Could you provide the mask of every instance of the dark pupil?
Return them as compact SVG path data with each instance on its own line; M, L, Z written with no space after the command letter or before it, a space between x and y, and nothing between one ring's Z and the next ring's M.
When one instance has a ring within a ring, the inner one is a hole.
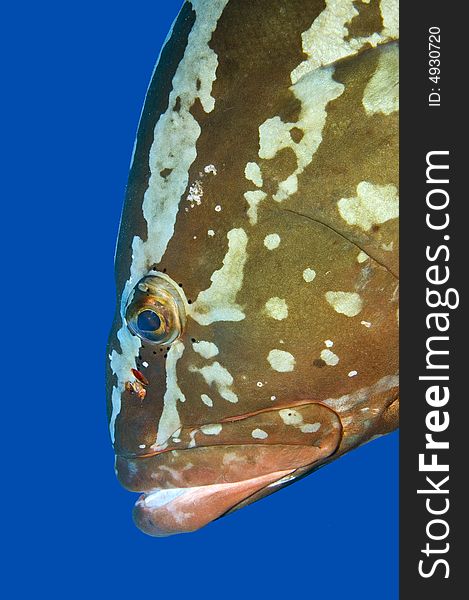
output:
M137 325L140 330L144 332L152 332L159 329L161 324L161 321L157 313L151 310L145 310L138 315L137 321Z

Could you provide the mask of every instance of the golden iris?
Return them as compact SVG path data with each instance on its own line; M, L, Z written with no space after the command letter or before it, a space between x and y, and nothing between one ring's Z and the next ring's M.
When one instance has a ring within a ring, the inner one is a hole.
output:
M155 344L169 344L175 340L181 335L185 322L184 302L179 288L166 275L150 275L143 278L138 282L130 295L125 314L127 324L131 332L147 342Z

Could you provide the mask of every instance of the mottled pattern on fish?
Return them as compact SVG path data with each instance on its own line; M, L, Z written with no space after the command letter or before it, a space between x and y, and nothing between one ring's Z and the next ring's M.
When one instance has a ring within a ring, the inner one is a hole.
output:
M164 48L150 86L138 130L116 256L118 307L109 347L108 388L110 432L116 450L119 479L130 489L147 493L137 503L136 520L142 529L154 535L194 529L234 507L268 493L286 482L397 426L398 366L398 36L397 2L393 0L195 0L185 3ZM148 343L131 332L125 318L127 306L136 301L135 284L150 274L171 287L184 315L181 335L167 346ZM192 498L192 514L187 511L186 494ZM205 515L193 510L203 500Z

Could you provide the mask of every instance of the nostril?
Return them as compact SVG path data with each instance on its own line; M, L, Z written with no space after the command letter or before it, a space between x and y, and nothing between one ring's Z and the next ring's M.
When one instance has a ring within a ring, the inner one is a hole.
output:
M125 390L128 391L133 394L136 394L140 400L144 399L146 395L146 390L144 386L137 380L133 382L126 381L125 386Z
M148 385L149 383L145 376L139 370L135 369L132 368L131 371L135 378L144 385Z

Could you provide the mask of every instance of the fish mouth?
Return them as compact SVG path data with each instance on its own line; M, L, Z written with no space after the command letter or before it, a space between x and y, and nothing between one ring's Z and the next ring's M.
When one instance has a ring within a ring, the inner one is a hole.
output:
M283 445L251 445L209 446L166 452L147 458L126 459L119 456L116 463L117 474L122 485L131 491L141 492L133 511L133 517L136 524L144 533L158 537L197 530L223 515L275 491L296 477L297 473L312 469L326 461L335 451L337 446L333 442L315 446Z
M312 402L284 409L271 409L223 420L222 424L180 428L175 443L150 454L131 457L118 455L116 461L116 471L121 484L131 491L143 493L136 502L133 514L136 525L145 533L158 537L196 530L229 512L271 493L296 476L296 471L300 472L320 465L338 449L342 435L342 428L337 414L326 406Z
M329 437L321 444L309 446L274 444L217 445L166 451L147 457L126 458L118 455L116 462L116 472L121 484L128 490L141 493L133 509L133 519L139 529L150 536L159 537L194 531L240 506L244 506L280 488L279 483L293 478L296 470L320 463L336 450L336 442Z

